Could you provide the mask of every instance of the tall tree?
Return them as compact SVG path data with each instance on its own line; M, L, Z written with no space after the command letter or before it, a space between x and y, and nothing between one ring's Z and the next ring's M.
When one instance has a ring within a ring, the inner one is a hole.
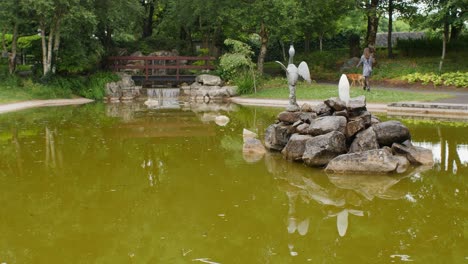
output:
M314 0L299 0L298 10L299 12L298 18L300 29L304 34L305 40L305 52L310 52L310 43L312 35L317 35L319 42L319 48L321 52L323 48L323 40L325 36L335 33L338 27L338 20L353 8L353 1L344 1L332 0L328 1Z
M466 11L468 7L468 3L464 0L425 0L426 7L423 12L424 20L419 21L423 21L420 25L428 27L441 30L442 36L442 53L441 58L439 64L439 71L442 71L442 69L445 58L447 48L447 44L450 39L450 29L454 27L456 28L460 24L464 25L468 20L468 16Z
M115 36L124 33L130 33L130 35L136 35L140 36L141 29L138 26L140 21L144 14L144 10L140 0L94 0L94 12L97 19L97 23L96 36L100 41L104 48L106 54L112 54L114 50L114 40ZM134 34L133 32L138 32Z
M156 0L141 0L141 2L145 10L145 16L142 18L144 19L143 23L142 38L146 38L151 36L153 32L153 24L154 16L155 12Z
M25 4L24 8L28 10L38 22L41 37L42 57L43 74L44 76L53 72L55 68L53 68L53 60L58 55L61 37L62 24L67 15L69 14L71 7L79 4L79 0L24 0Z
M20 34L19 29L20 25L22 22L21 18L23 15L21 12L20 0L14 0L12 1L8 1L2 4L2 8L0 11L0 21L3 25L2 32L2 46L3 52L7 52L7 50L5 38L6 32L10 31L12 34L11 48L8 54L9 73L14 74L16 70L17 52L18 39Z
M388 35L387 39L388 57L391 58L393 57L393 43L392 39L393 29L393 15L397 12L401 17L406 18L413 16L416 12L418 8L414 5L415 3L411 0L387 0L383 1L383 5L387 5L386 9L388 13L388 29L387 33Z
M279 36L281 35L290 36L290 41L292 41L297 29L297 2L293 0L255 0L251 1L247 1L244 5L239 6L244 9L242 17L245 21L244 27L251 32L255 32L260 37L260 49L257 62L257 69L259 73L263 73L265 59L267 54L269 41L272 36Z
M378 8L381 1L382 0L369 0L371 1L366 1L365 5L367 16L367 24L366 45L369 46L375 46L376 40L376 36L378 31L379 17Z

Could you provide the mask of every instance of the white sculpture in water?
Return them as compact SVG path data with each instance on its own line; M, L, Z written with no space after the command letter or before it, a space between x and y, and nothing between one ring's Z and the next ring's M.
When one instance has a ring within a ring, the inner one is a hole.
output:
M279 63L286 72L288 82L289 90L289 104L286 110L292 112L301 110L297 103L296 98L296 85L299 76L300 76L309 83L311 83L310 72L307 63L302 61L297 68L293 63L293 59L295 52L293 45L291 45L289 51L289 60L287 68L281 62L277 61L275 62Z
M344 74L343 73L339 81L338 88L339 88L338 91L340 100L341 100L347 104L348 104L350 97L350 85L346 75Z

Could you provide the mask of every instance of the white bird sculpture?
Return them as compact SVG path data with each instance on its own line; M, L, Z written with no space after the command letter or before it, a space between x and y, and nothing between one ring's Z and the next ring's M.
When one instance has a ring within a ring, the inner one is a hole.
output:
M295 52L293 45L291 45L289 51L289 62L287 67L283 65L280 61L275 61L281 65L286 72L286 76L288 80L289 92L289 104L286 110L292 112L301 110L297 103L296 98L296 84L300 75L306 82L311 83L310 72L307 63L302 61L297 68L293 63L293 59Z

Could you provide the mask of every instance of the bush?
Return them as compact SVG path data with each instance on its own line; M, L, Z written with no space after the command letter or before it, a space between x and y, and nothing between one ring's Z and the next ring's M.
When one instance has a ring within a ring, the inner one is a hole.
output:
M220 69L219 70L221 77L226 80L232 80L234 77L239 78L244 75L244 72L248 72L252 70L255 65L252 61L251 57L253 53L250 47L246 44L240 41L235 40L231 39L226 39L224 44L231 47L232 51L225 54L221 56L219 65Z
M259 85L258 81L258 77L254 75L256 75L253 71L249 72L250 71L246 71L239 73L235 76L232 79L234 83L238 88L238 92L240 95L245 94L249 94L254 93L256 89Z
M400 51L401 55L414 57L431 56L437 56L441 55L442 51L442 39L435 37L426 37L428 38L414 39L398 39L397 42L396 48ZM453 40L447 43L447 50L451 52L462 51L466 50L466 44L468 41L468 36L461 36L459 39Z
M116 74L105 72L100 72L95 74L87 76L73 76L63 77L54 75L45 76L39 80L45 86L55 88L56 90L67 91L71 93L91 99L95 99L99 100L105 98L105 84L109 82L116 81L120 79Z
M410 83L420 82L425 85L432 83L435 86L445 85L450 86L454 86L459 87L468 88L468 72L453 72L449 73L445 73L440 75L435 73L425 73L427 74L419 73L409 74L402 77L402 79L407 81Z

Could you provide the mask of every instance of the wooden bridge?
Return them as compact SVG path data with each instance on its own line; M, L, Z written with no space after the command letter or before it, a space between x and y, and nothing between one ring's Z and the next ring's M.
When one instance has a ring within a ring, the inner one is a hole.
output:
M110 68L115 72L125 72L132 75L132 79L136 81L140 81L143 83L154 82L165 83L180 83L185 82L189 83L194 81L197 74L205 70L212 70L215 68L214 63L215 57L201 57L179 56L114 56L109 58L110 64Z

